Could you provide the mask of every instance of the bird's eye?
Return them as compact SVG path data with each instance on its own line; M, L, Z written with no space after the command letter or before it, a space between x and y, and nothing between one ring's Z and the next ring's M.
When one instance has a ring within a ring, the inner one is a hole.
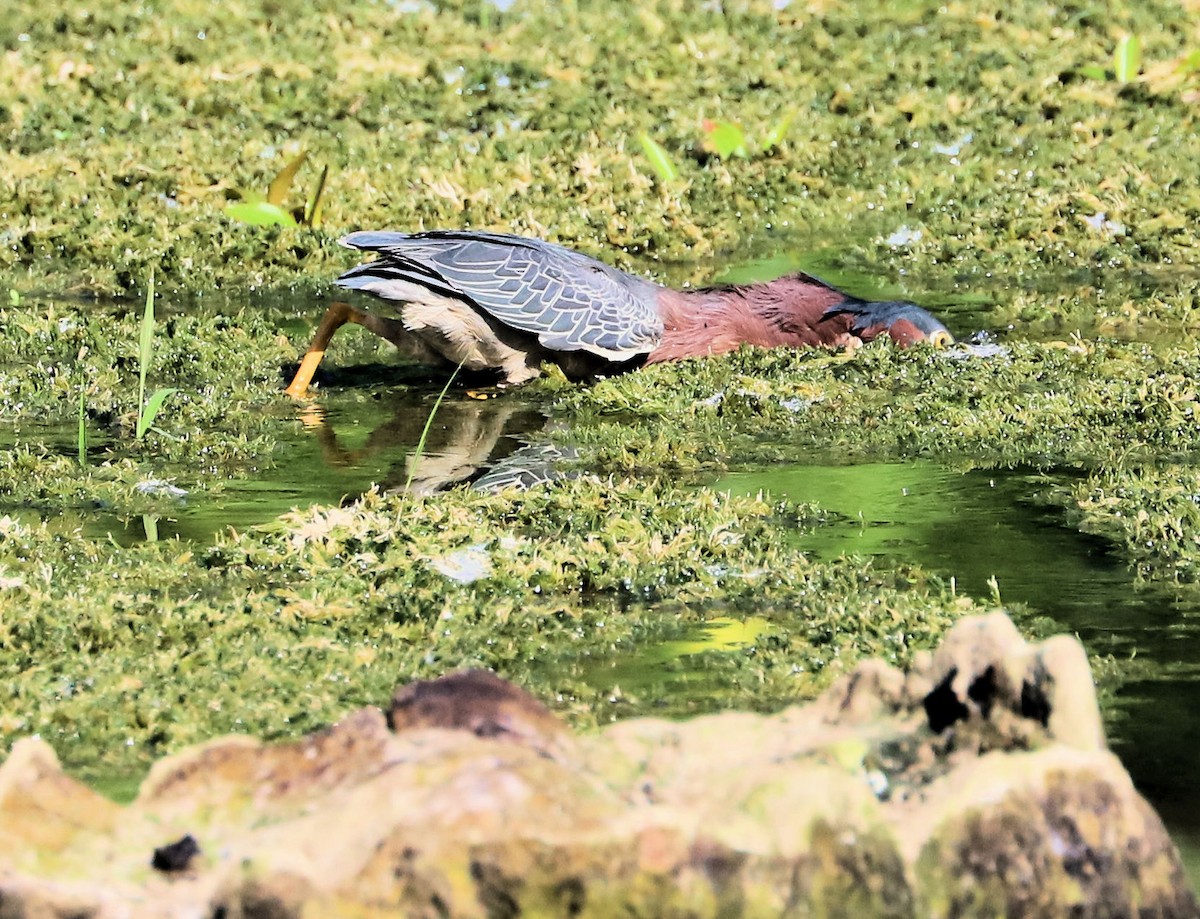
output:
M933 347L940 349L953 345L954 339L952 335L946 330L937 330L929 336L929 340Z

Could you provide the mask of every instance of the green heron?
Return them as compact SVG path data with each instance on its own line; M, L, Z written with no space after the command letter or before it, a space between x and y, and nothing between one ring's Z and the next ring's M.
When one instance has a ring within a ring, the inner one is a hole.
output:
M747 344L764 347L853 346L885 333L903 347L924 340L941 347L954 341L944 325L924 309L904 301L871 302L852 297L810 276L798 273L767 282L679 291L657 285L559 245L514 235L471 231L435 231L410 234L362 230L340 240L347 247L379 253L379 258L345 272L336 283L398 304L398 318L380 316L342 302L329 308L287 392L303 396L335 331L347 322L359 324L395 345L404 355L422 362L500 371L504 383L518 384L538 377L542 362L555 362L571 378L586 378L658 362L725 353Z

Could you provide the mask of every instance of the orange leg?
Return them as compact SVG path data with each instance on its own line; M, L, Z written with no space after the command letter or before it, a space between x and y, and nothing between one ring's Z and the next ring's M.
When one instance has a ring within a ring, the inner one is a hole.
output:
M360 322L365 314L343 302L336 302L330 306L322 320L314 338L293 379L285 391L290 396L298 399L304 396L333 336L339 328L348 322Z
M339 328L348 323L357 324L394 345L405 358L426 363L440 364L446 362L446 358L408 330L402 320L375 315L344 302L335 302L328 309L292 381L284 392L297 399L304 396L333 336Z

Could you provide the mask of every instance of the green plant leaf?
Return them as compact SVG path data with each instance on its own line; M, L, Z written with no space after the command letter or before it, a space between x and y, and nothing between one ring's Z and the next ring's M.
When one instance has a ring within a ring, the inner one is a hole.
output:
M78 417L77 447L78 455L78 462L80 466L86 466L87 462L87 445L88 441L87 436L86 417L85 390L81 387L79 396Z
M705 120L702 127L705 134L705 138L702 145L704 149L716 155L722 159L733 157L747 158L746 140L745 135L740 126L735 123L727 121L715 121Z
M639 132L638 137L639 142L656 175L662 182L673 182L679 178L679 172L666 150L645 132Z
M154 272L151 271L148 282L147 295L139 335L139 382L138 401L139 411L144 404L146 379L153 352L155 280Z
M793 110L786 113L775 122L761 142L760 149L765 153L775 148L780 144L790 128L797 112Z
M1136 36L1125 35L1121 38L1114 52L1113 63L1117 82L1126 85L1137 77L1141 69L1142 59L1140 39Z
M306 203L303 224L315 228L320 226L321 221L323 198L328 172L328 165L323 165L316 184Z
M1086 65L1079 68L1077 72L1081 75L1090 79L1105 81L1109 78L1109 73L1104 66L1096 65Z
M144 405L137 421L136 434L136 439L141 440L152 425L163 404L168 397L180 390L176 388L162 388L155 391Z
M296 226L296 220L288 211L276 204L265 201L256 202L248 201L241 201L229 205L224 209L227 216L240 222L256 226L270 226L274 225L289 226Z
M1200 71L1200 50L1191 52L1180 60L1175 70L1177 74L1187 76Z
M425 445L435 417L448 391L464 365L466 357L458 364L440 392L426 420L421 434L414 450L412 461L404 488L405 493L409 492L419 465L424 455Z
M307 150L302 150L299 155L285 165L274 178L269 186L266 201L275 205L282 205L300 167L307 158Z

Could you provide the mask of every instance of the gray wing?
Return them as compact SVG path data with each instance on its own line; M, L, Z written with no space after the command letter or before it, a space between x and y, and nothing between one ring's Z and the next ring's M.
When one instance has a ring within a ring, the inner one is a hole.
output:
M657 306L657 286L561 246L513 235L465 231L435 231L416 234L364 231L348 235L340 241L349 247L381 253L380 260L353 268L337 281L343 287L364 288L387 297L386 280L422 286L437 293L464 299L506 325L536 335L543 346L558 351L584 350L619 361L654 350L664 332Z

